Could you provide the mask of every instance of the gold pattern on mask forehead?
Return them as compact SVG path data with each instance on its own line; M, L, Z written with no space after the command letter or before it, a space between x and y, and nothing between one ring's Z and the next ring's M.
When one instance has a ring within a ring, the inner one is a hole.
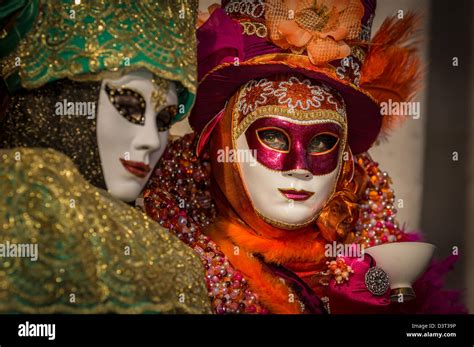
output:
M3 258L0 264L0 312L19 313L211 313L203 274L204 270L198 256L182 242L141 212L114 198L105 191L94 187L84 180L68 157L51 149L16 149L0 151L0 244L36 244L38 251L37 261L19 257Z
M236 102L234 103L232 113L232 134L234 142L256 119L271 116L285 116L289 118L301 121L326 120L332 120L338 122L342 127L345 134L347 130L347 120L345 107L336 109L318 108L303 110L296 108L291 108L284 104L270 104L258 107L253 111L243 117L240 110L241 100L246 96L246 88L242 87L238 93ZM270 89L269 94L271 95L276 93ZM299 82L297 78L295 79Z
M152 92L151 97L151 101L155 111L158 112L163 106L167 104L167 97L168 91L170 87L170 81L157 77L155 77L152 82L155 86L156 89Z
M339 123L343 129L347 129L347 122L345 118L335 110L330 110L320 109L307 111L290 109L286 107L269 105L270 106L263 106L258 108L243 119L239 125L237 115L234 113L233 122L233 138L236 139L256 120L260 118L275 116L281 116L300 121L313 121L318 122L333 121ZM234 112L236 112L236 108L234 108Z

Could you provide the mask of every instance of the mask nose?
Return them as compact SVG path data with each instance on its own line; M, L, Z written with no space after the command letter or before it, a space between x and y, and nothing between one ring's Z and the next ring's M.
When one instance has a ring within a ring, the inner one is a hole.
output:
M313 175L310 171L303 169L298 169L289 171L283 173L283 176L288 177L294 177L298 179L305 180L311 180L313 176Z
M159 148L159 142L158 144L152 143L143 143L135 145L135 149L137 150L144 151L152 151Z
M304 180L309 180L314 176L310 170L306 151L303 146L299 141L295 141L291 152L287 159L288 161L287 171L283 175L293 177Z
M139 151L152 152L159 149L161 146L161 142L159 138L157 129L154 129L154 127L148 127L148 129L145 129L136 136L133 142L133 146L135 150Z

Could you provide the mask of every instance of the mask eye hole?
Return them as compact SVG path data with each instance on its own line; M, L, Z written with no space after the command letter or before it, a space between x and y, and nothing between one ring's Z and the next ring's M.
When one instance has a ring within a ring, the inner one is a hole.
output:
M265 146L273 150L283 152L289 152L290 142L289 137L283 130L275 128L264 128L257 130L257 135L260 142Z
M329 133L324 133L316 135L312 138L308 146L308 153L312 155L320 155L332 151L336 146L339 140L339 139L336 135Z
M177 113L177 106L175 105L171 105L164 108L157 114L156 119L157 128L159 132L162 132L168 130L171 126L172 120L176 117Z
M130 122L134 124L143 126L145 123L145 114L146 104L145 100L142 95L135 91L127 88L115 88L110 86L106 83L105 90L108 96L109 100L115 108L119 113L123 117Z

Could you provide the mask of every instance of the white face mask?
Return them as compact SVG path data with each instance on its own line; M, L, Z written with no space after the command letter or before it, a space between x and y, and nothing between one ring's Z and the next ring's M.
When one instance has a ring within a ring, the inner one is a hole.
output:
M153 169L164 152L168 139L168 130L158 132L157 115L169 105L177 105L178 101L175 85L170 82L168 91L161 91L166 97L165 103L161 105L156 105L156 100L151 96L159 88L153 81L154 75L146 70L141 70L125 75L118 79L103 79L98 102L97 121L97 139L103 174L108 191L114 196L126 202L133 202L141 192L149 178ZM122 99L115 97L121 92L125 95L129 94L128 100L134 100L124 104ZM121 108L122 114L118 113Z
M278 170L271 169L257 160L239 162L241 176L248 195L256 212L267 222L275 226L285 229L292 229L305 226L314 221L319 213L333 193L335 189L340 169L340 164L324 174L312 174L310 167ZM236 150L250 150L248 139L244 130L236 141ZM295 124L317 124L319 121L300 121L280 116L280 120ZM342 149L335 154L341 159ZM251 150L254 156L258 150Z

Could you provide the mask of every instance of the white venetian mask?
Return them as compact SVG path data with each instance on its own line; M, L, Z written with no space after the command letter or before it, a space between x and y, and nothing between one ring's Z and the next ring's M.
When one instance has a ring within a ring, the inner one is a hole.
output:
M176 112L176 107L178 100L175 85L158 79L150 72L146 70L140 70L125 75L117 79L103 79L99 97L97 116L97 139L103 174L108 191L114 196L126 202L134 201L141 192L150 176L154 167L162 155L168 142L169 125Z
M268 223L282 229L297 229L308 225L316 219L322 209L335 191L340 172L347 134L344 103L337 93L323 84L291 77L289 79L261 80L257 82L252 81L242 88L234 112L234 122L238 123L234 130L234 146L238 152L249 151L255 160L240 161L238 165L244 186L255 211Z
M253 161L243 161L239 163L242 179L255 210L268 222L276 226L291 229L306 225L314 220L334 191L340 169L339 160L340 156L339 139L342 134L342 128L335 122L320 123L316 121L303 123L286 117L261 118L252 124L247 131L239 136L236 145L237 150L250 150L257 158ZM310 150L315 150L314 154L307 155Z

